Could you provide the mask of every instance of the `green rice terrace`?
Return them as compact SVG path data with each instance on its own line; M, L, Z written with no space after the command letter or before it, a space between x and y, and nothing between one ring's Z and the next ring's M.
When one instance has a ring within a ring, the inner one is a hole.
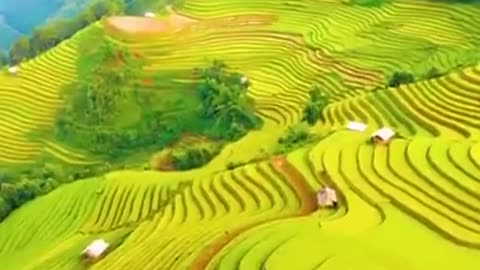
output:
M56 269L129 270L183 269L249 270L380 269L405 270L477 270L480 266L480 7L479 1L388 0L185 0L168 6L156 5L149 16L104 16L47 51L0 71L0 270L52 270ZM100 259L88 260L81 253L95 239L102 239L110 245ZM316 193L326 187L334 189L339 199L336 207L319 207ZM373 132L386 127L396 134L384 143L372 139ZM365 123L364 129L347 128L352 122ZM204 147L197 151L184 150L194 146Z

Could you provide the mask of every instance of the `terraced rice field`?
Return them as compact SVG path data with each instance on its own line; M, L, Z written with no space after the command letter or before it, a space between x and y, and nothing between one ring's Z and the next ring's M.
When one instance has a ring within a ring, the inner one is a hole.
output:
M263 128L226 147L221 154L204 168L182 173L167 173L122 171L64 186L20 208L0 224L0 269L80 269L85 266L80 257L81 250L92 240L101 236L113 245L106 257L89 267L95 269L452 269L477 269L480 261L480 67L478 63L480 36L478 6L404 0L390 2L376 9L349 5L334 0L314 1L188 0L174 11L195 20L190 26L143 40L112 32L109 38L144 54L149 62L144 75L162 71L173 75L164 85L176 89L190 82L189 71L214 59L221 59L248 76L252 83L249 93L255 100L257 113L266 121ZM75 45L78 38L101 24L96 24L37 59L23 65L18 76L0 75L0 130L0 162L27 163L44 150L71 164L94 161L79 152L48 141L31 141L25 134L36 127L52 125L55 108L62 105L57 92L63 84L74 78ZM313 132L333 131L317 143L288 154L229 170L223 169L228 162L249 159L262 149L269 150L286 127L299 122L309 88L314 82L330 94L333 102L323 111L326 121L312 128ZM449 73L443 76L393 88L372 91L394 71L413 70L418 76L434 66ZM340 206L337 210L316 209L315 190L329 184L339 191ZM371 132L382 126L394 127L401 136L385 146L367 143ZM368 123L366 132L351 132L342 127L351 119Z

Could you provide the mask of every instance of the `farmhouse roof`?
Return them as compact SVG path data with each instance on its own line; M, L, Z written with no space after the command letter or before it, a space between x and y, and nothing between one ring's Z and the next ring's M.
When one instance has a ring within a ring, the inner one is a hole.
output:
M317 194L317 201L318 205L323 206L331 206L335 203L333 202L337 202L337 197L336 192L334 189L327 187L323 188L325 189L320 190Z
M99 239L94 241L88 246L87 246L83 252L83 254L87 255L90 257L96 258L103 254L109 246L109 244L102 239Z
M18 71L18 66L13 66L11 67L7 70L11 73L17 73Z
M248 79L246 76L242 76L240 80L241 82L241 84L243 84L247 83Z
M366 124L359 122L357 122L351 121L347 123L347 129L355 131L359 131L361 132L365 130L367 126Z
M395 134L395 133L392 129L388 128L380 128L382 129L378 129L375 133L372 134L373 137L377 137L385 141L391 139Z
M152 12L145 12L144 16L147 17L155 17L155 14Z

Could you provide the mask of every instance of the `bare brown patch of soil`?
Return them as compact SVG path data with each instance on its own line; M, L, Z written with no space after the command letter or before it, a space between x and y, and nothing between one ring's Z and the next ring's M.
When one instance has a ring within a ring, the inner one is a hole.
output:
M107 28L113 28L114 30L121 31L127 33L159 33L168 31L169 27L167 23L153 18L145 17L123 16L115 16L107 19L106 22Z
M190 18L178 14L172 11L166 18L157 18L134 16L114 16L107 19L105 23L106 29L113 33L118 32L131 35L140 34L146 34L150 35L176 32L184 29L197 22Z
M284 215L276 218L272 218L242 227L222 236L211 244L207 246L191 265L189 269L192 270L202 270L206 268L208 264L214 257L221 250L230 242L242 233L256 226L277 220L299 216L303 216L315 211L317 207L315 193L310 188L306 180L303 176L294 166L290 164L284 156L273 157L271 163L276 172L288 182L295 191L298 196L301 203L301 206L296 213Z

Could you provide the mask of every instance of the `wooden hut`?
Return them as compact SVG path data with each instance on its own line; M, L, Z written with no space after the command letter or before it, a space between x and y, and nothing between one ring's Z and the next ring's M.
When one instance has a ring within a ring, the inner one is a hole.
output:
M336 207L338 202L337 199L337 195L335 190L331 188L327 187L324 188L317 193L317 202L320 207Z
M110 245L107 242L102 239L97 239L87 246L82 253L83 256L89 260L95 260L99 258L103 255L104 255Z
M392 129L388 128L381 128L374 132L371 137L372 142L378 144L388 144L391 140L395 134L395 133Z
M346 128L353 131L364 132L367 127L367 125L363 123L359 122L358 122L351 121L347 123Z

